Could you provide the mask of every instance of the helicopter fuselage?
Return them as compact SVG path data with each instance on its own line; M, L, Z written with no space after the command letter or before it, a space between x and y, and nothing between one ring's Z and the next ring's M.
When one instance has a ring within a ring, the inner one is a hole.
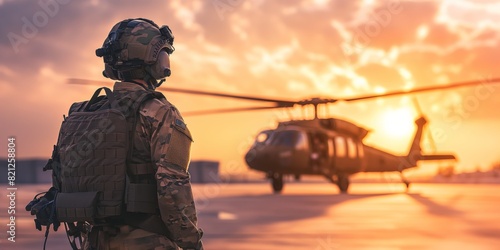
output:
M414 140L410 148L410 152L405 156L399 156L378 149L374 147L363 144L363 139L369 131L344 120L332 118L328 119L318 119L282 122L276 129L263 131L257 136L256 140L244 158L251 169L266 173L271 180L280 182L276 191L280 191L282 186L282 175L294 175L298 177L302 175L319 175L324 176L338 185L342 192L347 191L348 181L348 176L360 172L385 172L402 171L416 166L418 161L424 159L421 153L420 142L423 127L426 122L423 117L416 121L417 129ZM436 160L445 159L454 159L453 155L442 155ZM338 183L345 182L343 187Z

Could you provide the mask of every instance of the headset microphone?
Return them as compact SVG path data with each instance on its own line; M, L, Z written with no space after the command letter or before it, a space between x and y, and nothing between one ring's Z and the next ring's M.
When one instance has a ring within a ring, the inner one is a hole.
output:
M164 75L165 77L169 77L171 74L171 70L169 68L165 68L164 71Z

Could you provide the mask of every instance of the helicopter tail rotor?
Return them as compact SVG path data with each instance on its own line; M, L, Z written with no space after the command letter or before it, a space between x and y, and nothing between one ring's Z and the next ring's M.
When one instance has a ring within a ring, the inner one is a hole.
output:
M438 150L437 149L436 144L430 127L428 126L426 130L426 135L430 145L433 154L434 153ZM415 95L412 99L416 110L420 118L421 117L425 117L422 110L417 97Z
M456 160L456 157L452 154L435 154L436 149L435 142L428 129L428 134L429 140L433 149L433 154L426 155L422 153L421 143L423 135L424 128L427 123L427 120L424 115L423 115L417 100L415 98L414 101L415 105L420 117L414 122L417 126L417 130L415 133L414 138L407 156L404 156L404 163L400 167L400 172L404 170L409 168L416 167L418 161L425 161L448 160Z

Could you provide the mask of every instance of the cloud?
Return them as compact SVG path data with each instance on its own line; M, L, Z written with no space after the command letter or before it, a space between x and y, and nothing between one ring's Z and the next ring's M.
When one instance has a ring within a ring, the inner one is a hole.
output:
M366 79L370 79L372 86L379 86L383 87L387 89L402 89L404 86L405 80L400 74L398 70L392 67L389 67L378 64L370 64L361 67L356 70L358 74Z
M381 4L366 14L363 20L355 24L354 30L356 42L360 42L363 46L367 46L381 48L387 50L391 47L413 42L415 41L415 34L419 26L432 22L437 12L438 7L434 2L428 1L423 2L401 1L385 1Z
M474 29L483 28L488 26L493 27L498 29L498 23L500 20L500 4L496 1L453 1L447 0L440 5L439 14L437 17L438 22L444 22L451 26L459 26L466 27L470 29Z
M61 116L72 102L87 99L93 92L93 87L65 85L65 79L69 77L102 79L103 61L94 54L114 24L124 19L134 17L147 17L160 24L168 24L174 32L176 52L172 56L172 76L165 84L169 86L297 100L312 96L341 97L369 94L382 87L387 90L441 84L451 81L462 81L497 75L497 66L500 62L498 16L498 5L487 1L360 1L297 0L285 1L228 1L224 0L204 1L112 1L28 0L0 1L0 80L1 100L17 105L1 105L0 112L5 117L13 116L20 117L3 122L0 130L16 132L47 148L57 132ZM167 93L168 97L184 110L197 110L201 107L219 107L256 104L206 97L183 96ZM437 112L453 105L459 106L470 95L474 96L474 88L456 91L419 95L423 102L431 102ZM379 114L378 109L371 110L373 103L361 102L357 104L339 104L332 109L356 121L375 121ZM498 93L494 92L472 115L470 119L499 119L491 116L498 107ZM238 132L243 137L257 128L247 127L241 122ZM14 48L8 34L15 34L25 39ZM221 119L230 125L232 118L203 118L215 125ZM34 148L26 151L32 156L45 155L45 151ZM379 105L407 105L398 98ZM38 125L49 132L35 135L32 124ZM258 124L261 112L259 116L248 114ZM225 149L233 146L221 145Z
M443 24L434 24L429 27L428 35L426 37L423 41L424 43L431 44L444 48L448 47L452 45L456 42L459 38L458 34L451 32L447 26Z

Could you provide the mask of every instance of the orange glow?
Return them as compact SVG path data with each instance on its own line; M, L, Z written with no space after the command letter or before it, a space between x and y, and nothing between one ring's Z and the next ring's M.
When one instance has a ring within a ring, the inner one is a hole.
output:
M174 34L176 51L171 57L172 75L163 86L293 100L298 100L312 97L341 98L440 84L498 76L500 33L498 3L485 1L379 1L375 0L341 1L308 0L292 6L285 1L156 1L115 5L100 1L75 1L59 6L57 14L46 14L48 21L40 26L41 19L33 23L33 17L40 17L46 10L32 1L0 1L1 30L0 47L0 91L1 137L18 136L21 158L49 157L62 119L72 102L89 99L96 87L66 85L65 78L80 78L113 81L102 77L103 61L94 55L113 25L120 20L132 17L145 17L169 26ZM500 85L478 90L468 88L418 95L424 112L430 116L435 131L442 131L437 149L458 153L458 171L473 170L480 164L485 170L494 162L499 161L500 147L485 148L500 141L500 112ZM254 136L261 130L271 128L286 115L287 111L277 110L184 118L194 137L192 159L208 158L221 161L221 166L248 173L243 157ZM366 140L370 145L384 147L391 151L405 150L414 129L412 110L401 107L400 96L370 101L331 104L331 116L345 118L373 131ZM257 103L171 93L163 93L181 112L197 110L261 105ZM20 38L12 45L12 33ZM6 144L0 144L0 152L5 152ZM26 26L23 20L28 20L31 26ZM472 151L470 145L479 145Z
M382 114L380 120L381 118L383 128L383 132L389 136L399 138L397 137L407 136L412 133L415 129L415 125L413 123L413 115L411 110L402 106L401 108L389 109Z
M416 36L418 40L422 40L426 38L428 34L429 31L427 26L423 25L421 26L417 29L417 31Z

